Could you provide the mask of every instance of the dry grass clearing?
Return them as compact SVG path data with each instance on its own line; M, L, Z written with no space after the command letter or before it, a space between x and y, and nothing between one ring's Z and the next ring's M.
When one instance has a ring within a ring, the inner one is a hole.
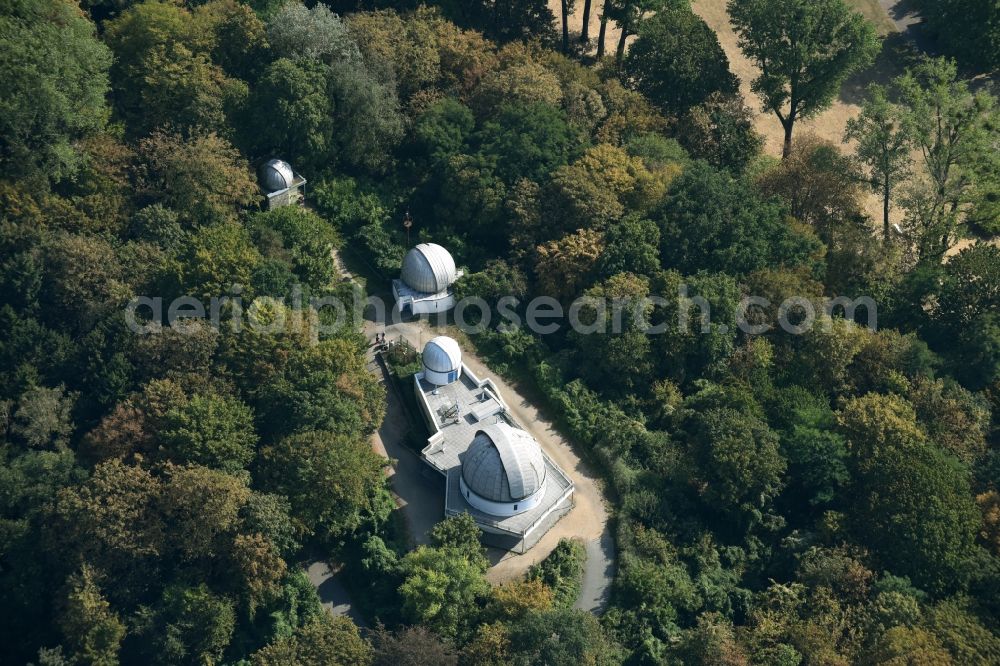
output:
M772 156L780 156L783 140L783 129L773 113L761 111L759 99L751 92L750 85L759 71L741 52L726 9L727 0L692 0L692 8L716 33L730 63L730 68L740 79L742 92L748 104L756 112L755 127L765 139L765 151ZM841 144L848 119L858 114L865 89L872 82L886 83L902 71L901 59L897 51L900 42L890 36L882 53L874 66L846 83L839 98L824 112L812 118L798 122L795 131L797 136L811 133L837 144ZM877 0L847 0L854 7L874 24L882 35L890 35L895 32L894 24ZM596 41L604 0L593 0L590 22L590 38ZM582 0L577 0L576 12L569 17L569 27L572 37L578 37L582 26ZM606 39L606 52L613 55L620 33L614 23L609 21ZM866 210L874 219L881 219L881 204L874 194L867 203ZM550 0L548 4L556 17L557 26L561 31L561 2Z
M757 68L744 57L737 44L737 37L731 25L726 8L726 0L692 0L693 10L717 33L720 42L729 60L732 71L740 78L742 91L750 106L758 110L756 128L765 137L767 153L780 156L783 140L783 132L780 124L774 114L759 112L759 100L750 89L750 84L758 73ZM811 133L840 144L848 120L859 112L860 94L869 81L877 79L882 80L891 77L893 72L880 70L894 69L881 62L870 72L845 85L844 94L827 110L815 117L798 123L796 127L796 134ZM873 16L881 19L874 22L883 33L894 30L890 19L875 0L850 0L871 21Z

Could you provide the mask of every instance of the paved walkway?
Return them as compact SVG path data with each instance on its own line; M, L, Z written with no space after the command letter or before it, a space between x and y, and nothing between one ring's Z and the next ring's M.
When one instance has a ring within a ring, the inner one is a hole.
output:
M372 437L373 448L394 462L388 474L397 505L402 509L411 540L415 546L429 543L428 533L435 524L444 518L444 489L443 477L427 467L415 452L408 447L405 442L410 426L399 397L380 364L375 364L374 371L382 375L386 386L387 406L386 415L382 425Z
M349 616L358 627L366 627L367 625L364 619L352 605L348 593L339 580L341 574L333 572L328 563L321 561L316 561L307 566L306 572L307 576L317 592L323 607L336 616Z

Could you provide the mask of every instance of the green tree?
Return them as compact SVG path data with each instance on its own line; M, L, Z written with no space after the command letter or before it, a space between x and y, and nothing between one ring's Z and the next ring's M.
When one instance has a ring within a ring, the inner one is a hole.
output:
M325 613L314 620L296 629L292 635L283 637L255 652L250 659L253 666L366 666L371 663L372 648L359 634L356 626L347 617L330 617Z
M196 20L194 15L184 7L173 3L154 0L133 5L105 25L105 38L115 55L115 62L111 70L116 106L135 134L143 135L159 127L170 126L185 131L200 127L208 131L225 130L227 112L246 97L246 84L226 76L222 69L210 61L215 39L208 23Z
M281 58L270 64L265 70L250 94L248 105L250 111L246 141L259 155L279 155L302 168L315 167L326 161L331 155L334 129L332 103L328 95L327 68L316 61Z
M84 663L96 666L117 666L121 642L126 633L126 626L104 597L98 585L97 576L91 567L84 565L78 573L70 577L66 599L60 615L60 626L67 640L73 655Z
M140 142L139 149L144 168L139 185L153 200L178 213L185 227L209 224L235 218L238 212L256 203L260 191L245 159L223 138L214 134L198 134L185 138L179 135L158 132Z
M510 629L511 663L519 666L543 663L553 666L567 666L583 664L607 665L620 662L620 656L616 645L607 637L595 617L586 612L569 609L558 609L550 611L529 613L518 620Z
M660 230L654 222L630 214L619 223L609 226L605 235L605 248L600 259L598 269L601 276L606 278L616 274L628 272L641 276L651 276L660 270L659 256Z
M257 437L254 427L252 410L237 399L215 394L197 394L171 409L166 413L159 435L167 448L168 456L179 462L190 462L234 473L246 468L254 456Z
M302 348L292 349L279 373L263 386L253 385L252 389L256 397L255 405L263 430L270 435L315 430L323 430L354 437L369 434L380 425L385 411L383 387L366 368L355 340L330 339Z
M962 220L962 208L969 204L975 189L977 174L975 165L995 151L989 124L996 115L994 98L986 92L972 93L968 82L959 79L955 62L943 59L927 59L895 81L901 98L903 127L921 153L922 163L921 178L907 194L904 204L908 211L907 222L921 258L938 261L953 244L958 226ZM989 175L995 183L998 176L994 173Z
M366 521L383 522L386 518L384 469L387 461L374 453L365 440L324 432L306 432L287 437L261 450L257 478L268 491L287 497L291 507L291 515L301 535L318 534L336 539L356 530Z
M164 590L162 597L154 609L154 624L146 649L148 658L155 664L220 664L224 652L231 640L236 624L236 616L231 602L213 593L204 583L196 586L172 585Z
M227 75L248 81L257 80L265 55L267 46L265 25L254 9L238 0L210 0L194 9L194 20L204 26L214 37L210 54L213 62L221 67Z
M67 446L69 438L73 431L72 411L75 399L75 395L66 395L65 387L50 388L38 386L31 388L21 395L9 431L32 448L50 448L59 449Z
M541 562L529 568L524 585L536 582L545 586L550 594L541 596L539 602L530 605L536 610L546 610L554 604L563 607L570 607L576 602L579 595L587 556L583 543L578 539L567 539L563 538L557 545ZM524 608L514 619L530 608Z
M851 447L853 466L857 469L860 504L854 520L854 529L894 572L910 577L918 587L940 594L960 587L968 577L968 567L975 550L975 537L982 519L973 499L967 468L925 438L917 423L913 409L900 399L870 394L846 403L838 419Z
M280 9L267 19L267 41L273 53L279 58L313 61L322 61L328 64L338 60L346 60L357 63L360 53L346 26L339 16L331 11L326 5L317 5L310 9L299 2L285 2Z
M282 555L290 555L298 549L298 544L296 540L295 529L290 517L291 505L287 498L280 495L252 491L241 512L243 531L253 534L261 534L277 548Z
M699 474L706 485L704 495L713 506L726 511L753 513L763 510L781 489L787 464L780 452L778 437L764 422L752 415L727 408L716 408L699 415L691 441L692 452L699 469Z
M495 160L497 173L509 184L523 177L540 182L554 169L568 162L578 152L579 140L559 109L541 102L522 105L505 104L501 106L495 118L485 123L478 137L482 147L482 153Z
M644 21L639 29L638 38L630 48L624 62L624 71L633 85L666 114L679 117L696 105L702 104L714 93L729 95L737 93L737 78L730 72L728 60L713 30L687 7L661 9L650 19Z
M207 299L229 295L235 284L244 287L250 284L253 270L261 262L261 256L245 227L235 222L223 223L199 228L193 236L183 255L175 285L178 294L188 293Z
M650 206L657 197L655 178L640 158L628 155L623 149L606 144L600 144L589 149L571 164L562 166L552 172L548 187L542 193L542 214L547 221L546 230L552 237L561 231L568 233L582 229L604 230L620 219L628 209L642 210Z
M1000 66L1000 8L994 3L971 0L919 0L915 3L926 27L950 53L954 54L964 64L976 67L977 71L988 72Z
M695 163L674 182L666 199L652 217L659 224L661 232L661 259L664 266L689 274L701 270L724 271L735 276L777 264L788 266L803 265L821 246L815 237L788 224L783 206L773 199L765 199L745 181L732 178L729 174L716 171L704 163Z
M763 145L763 138L755 131L753 114L738 93L727 95L713 92L700 104L691 108L679 119L676 135L678 141L695 159L702 159L718 169L725 169L737 174L744 172L759 154Z
M879 51L879 42L874 27L860 15L851 10L843 0L730 0L727 9L739 39L739 46L747 57L758 66L762 73L753 80L752 88L763 101L763 110L775 113L784 128L783 157L790 155L794 125L797 120L814 116L831 104L847 77L871 64Z
M910 157L911 145L908 134L904 131L900 108L889 101L887 90L882 86L872 84L860 114L848 120L844 141L857 141L856 157L867 171L869 183L874 192L881 195L883 206L883 239L887 244L890 238L890 215L892 195L899 183L909 175L912 163Z
M900 297L918 304L930 303L933 307L916 309L902 315L910 325L918 327L933 347L941 350L948 360L954 375L969 387L980 388L988 385L1000 375L1000 347L998 335L996 310L1000 301L1000 250L987 243L978 243L959 252L943 266L919 266L912 274L912 290L902 293Z
M340 244L340 240L327 221L309 209L288 206L258 214L251 219L251 226L259 246L266 256L286 261L291 265L298 278L310 288L320 290L330 286L335 280L335 268L331 258L331 251Z
M847 452L846 442L842 435L833 431L834 415L829 409L803 407L796 410L792 418L792 427L781 435L781 450L788 463L788 485L787 494L791 497L790 506L799 506L803 498L809 506L826 505L833 501L850 478L846 464Z
M189 563L197 563L215 558L229 551L233 534L239 526L240 513L251 495L243 481L222 472L198 466L181 467L168 463L165 467L159 500L160 508L168 534L167 544L180 560Z
M459 515L447 517L432 528L430 535L432 545L439 548L453 548L467 554L470 559L476 559L477 555L483 556L483 548L479 541L481 533L472 516L466 512Z
M580 374L594 386L600 386L607 396L634 395L652 374L652 344L646 332L653 306L646 301L650 293L648 280L629 273L621 273L611 277L584 292L584 306L579 309L579 320L585 326L594 326L594 332L581 331L573 334L572 338L578 347L581 364Z
M403 582L399 589L405 615L411 621L421 623L443 636L455 639L467 635L474 625L478 611L478 602L489 593L489 586L484 577L488 564L482 553L471 554L455 548L420 546L405 557L401 564Z
M616 22L620 31L620 35L615 54L615 63L620 67L623 61L627 39L631 36L638 34L650 14L657 15L662 12L679 11L690 8L690 0L607 0L601 12ZM604 36L599 37L599 47L598 58L603 57L603 48Z
M162 526L156 513L155 500L159 490L159 481L145 470L113 460L96 465L89 479L79 485L61 489L53 508L54 525L53 534L60 542L73 545L74 550L84 555L89 562L107 572L113 572L117 564L157 552L162 534Z
M0 168L7 178L60 180L74 175L83 160L78 147L80 140L103 129L110 115L105 98L109 87L108 78L111 56L109 49L96 38L94 25L72 3L65 0L18 0L7 5L0 20L0 65L5 73L4 95L0 107Z

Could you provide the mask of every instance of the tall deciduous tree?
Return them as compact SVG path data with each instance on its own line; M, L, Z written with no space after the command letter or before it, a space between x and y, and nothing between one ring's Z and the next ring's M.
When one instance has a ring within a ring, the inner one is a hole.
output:
M879 43L874 27L847 6L843 0L729 0L728 10L739 39L739 47L760 70L751 87L762 99L764 110L774 113L782 124L785 133L783 155L790 154L794 125L797 120L815 115L829 106L839 92L842 84L849 75L871 64L878 51Z
M420 546L405 557L401 564L404 581L398 590L403 600L404 612L409 619L429 627L446 637L456 638L467 633L476 620L477 604L489 591L489 585L483 576L489 564L481 553L470 554L456 548Z
M902 121L906 130L921 153L923 181L916 183L907 197L908 222L922 258L937 260L951 247L965 208L971 203L972 193L979 179L984 175L996 183L1000 175L993 173L977 174L977 162L986 161L995 150L995 129L991 136L990 125L996 122L995 98L984 92L972 93L968 82L959 79L955 62L943 59L927 59L894 82L899 91L904 111Z
M198 134L185 138L179 135L158 132L139 143L143 166L139 184L151 198L179 213L181 222L188 226L207 224L234 218L241 209L249 206L260 196L256 181L245 159L229 142L215 134Z
M251 659L253 666L290 666L294 664L312 665L326 664L340 666L368 666L372 661L372 647L359 635L357 627L346 617L331 617L324 612L322 616L295 630L292 635L281 637L269 645L255 652Z
M280 58L267 67L250 96L248 134L244 142L252 146L258 154L264 156L276 154L303 168L320 164L329 158L332 147L333 129L332 106L327 89L327 72L323 65L315 61Z
M357 528L367 519L383 520L384 467L387 461L374 453L366 441L337 435L327 432L308 432L282 439L274 445L262 450L259 466L261 482L269 490L287 497L291 505L291 514L301 533L307 535L319 531L325 536L339 537Z
M714 31L687 7L668 7L657 12L655 16L642 22L638 30L638 38L630 48L624 63L624 71L636 88L668 115L679 116L693 106L703 103L713 93L733 94L737 92L737 79L729 70L729 63Z
M56 180L71 176L82 162L76 144L79 140L102 129L110 113L104 98L109 88L108 69L111 64L111 52L96 38L93 24L81 13L76 4L67 0L19 0L5 4L0 21L0 68L4 73L4 90L0 105L0 167L5 177L17 179L33 177Z
M83 663L99 666L115 666L119 663L118 653L126 631L125 625L103 595L97 580L97 575L90 566L84 565L80 572L71 576L68 582L68 590L61 614L60 625L74 656Z
M927 29L936 35L941 45L965 65L971 65L984 73L1000 66L1000 6L995 2L976 0L917 0L915 4Z
M716 168L728 170L736 174L743 173L759 154L763 145L763 139L754 128L753 115L740 94L726 95L714 92L702 103L690 109L679 120L677 127L677 140L694 158L703 159Z
M237 399L215 394L198 394L168 410L159 436L167 448L169 456L179 462L190 462L234 473L244 469L253 458L257 437L253 427L253 415L251 410Z
M620 30L620 36L616 49L615 60L617 65L621 66L625 53L626 44L629 37L638 33L643 22L649 14L676 9L690 9L690 0L605 0L604 13L615 21Z
M844 142L851 140L857 141L856 155L858 160L867 170L869 183L873 191L882 196L883 210L883 238L887 243L890 237L890 214L892 194L899 182L909 174L911 166L909 138L903 127L901 109L889 101L887 91L883 86L873 85L859 115L848 120Z

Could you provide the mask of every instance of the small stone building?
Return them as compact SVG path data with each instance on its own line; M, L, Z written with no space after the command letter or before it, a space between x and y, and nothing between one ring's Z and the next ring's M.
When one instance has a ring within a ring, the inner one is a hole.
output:
M271 159L261 167L259 174L261 184L267 199L266 208L270 210L289 205L299 205L304 197L304 187L307 181L300 175L295 173L288 163L279 159Z

